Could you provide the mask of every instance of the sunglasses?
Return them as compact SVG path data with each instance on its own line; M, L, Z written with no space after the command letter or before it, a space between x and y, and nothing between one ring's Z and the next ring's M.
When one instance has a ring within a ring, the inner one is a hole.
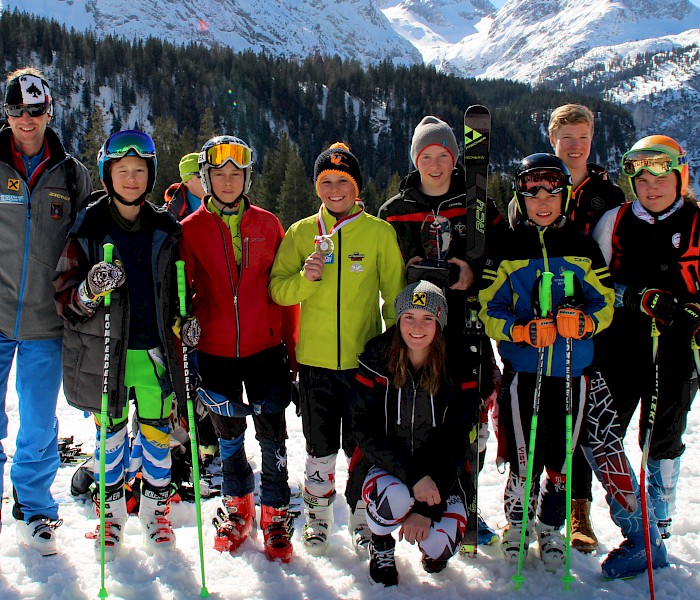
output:
M229 159L237 168L244 169L251 165L253 161L252 152L250 148L242 145L229 143L230 144L222 144L214 146L206 150L205 157L206 163L215 168L222 167Z
M568 184L567 177L559 171L542 169L527 171L518 177L515 182L516 191L526 197L533 197L537 195L541 189L550 194L555 194L563 191Z
M49 108L49 103L43 103L41 104L33 104L27 105L23 104L17 105L13 105L5 104L4 106L6 115L10 117L17 118L21 117L23 112L27 112L30 117L36 117L41 116L47 113Z
M105 148L105 153L106 157L114 159L123 157L131 153L137 155L142 158L150 158L155 157L156 152L154 143L150 136L142 132L131 130L119 132L110 137Z
M622 169L625 175L631 177L635 177L643 170L647 170L655 176L665 175L671 173L674 169L678 169L685 161L685 154L677 157L667 153L662 150L633 150L624 154L622 160Z

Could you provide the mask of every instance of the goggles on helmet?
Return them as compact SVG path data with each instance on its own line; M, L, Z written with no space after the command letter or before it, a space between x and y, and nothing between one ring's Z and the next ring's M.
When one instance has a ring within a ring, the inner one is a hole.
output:
M658 176L671 173L674 169L679 170L686 162L686 154L675 156L660 149L641 149L639 150L631 150L624 154L622 160L622 169L625 174L630 177L636 177L642 170L646 170L654 175Z
M515 181L515 191L525 197L534 197L539 193L540 189L544 189L548 194L555 194L563 191L568 183L566 175L560 171L552 169L534 169L520 174Z
M107 140L105 147L105 158L116 159L126 156L131 153L135 154L142 158L154 158L156 153L154 143L150 136L140 131L131 130L116 133Z
M30 105L23 104L15 105L5 104L4 106L6 115L10 117L17 118L21 117L23 112L27 112L30 117L36 117L41 116L47 113L49 109L49 103L42 103L40 104L28 104Z
M204 156L200 156L200 164L204 162L215 168L221 168L229 159L237 168L244 169L248 167L252 164L252 152L250 148L240 144L229 143L225 144L219 144L207 149L203 152Z

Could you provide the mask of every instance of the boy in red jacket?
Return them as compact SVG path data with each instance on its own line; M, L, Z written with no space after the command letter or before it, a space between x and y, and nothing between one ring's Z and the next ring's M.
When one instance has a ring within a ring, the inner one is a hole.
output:
M246 194L250 187L253 158L251 148L239 138L226 135L209 139L199 156L200 175L206 194L200 208L182 222L183 239L180 254L185 261L188 283L193 287L193 319L182 325L182 337L188 343L196 342L198 371L201 378L198 394L209 411L219 438L223 475L223 507L219 511L215 548L220 551L234 552L253 531L255 522L254 475L246 457L244 443L247 415L252 416L262 453L261 486L261 525L264 535L265 552L269 559L291 560L292 550L288 513L290 495L286 459L286 432L285 409L291 401L292 371L296 371L294 355L298 322L298 306L280 307L268 296L268 278L275 254L285 234L280 222L273 214L251 204ZM189 335L199 327L200 337ZM243 397L243 383L246 389L246 402Z

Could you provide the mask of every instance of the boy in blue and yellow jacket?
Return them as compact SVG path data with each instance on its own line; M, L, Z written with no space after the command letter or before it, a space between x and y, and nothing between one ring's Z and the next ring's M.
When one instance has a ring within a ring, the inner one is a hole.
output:
M505 437L511 467L503 501L508 525L501 542L506 558L517 561L523 520L523 493L527 464L529 431L532 415L539 349L544 348L544 363L540 391L539 422L535 448L532 489L528 504L528 528L537 508L537 532L542 559L549 568L564 564L565 544L560 532L565 520L566 444L565 429L566 401L566 339L572 339L572 357L573 413L575 438L580 429L587 392L584 371L593 362L592 336L610 324L614 298L605 261L595 241L576 230L567 219L568 202L571 196L571 181L568 169L558 157L546 154L534 154L523 159L516 172L513 184L518 211L512 231L499 249L497 261L490 257L484 271L480 315L488 335L497 342L504 369L499 409L500 436ZM539 280L543 272L553 272L551 313L540 317L538 309ZM563 271L574 272L576 306L564 307ZM539 477L546 468L546 473L538 509Z

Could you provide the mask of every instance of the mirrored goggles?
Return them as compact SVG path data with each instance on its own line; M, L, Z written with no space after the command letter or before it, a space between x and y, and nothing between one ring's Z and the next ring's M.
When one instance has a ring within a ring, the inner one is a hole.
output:
M244 169L251 165L253 161L251 148L238 144L230 143L228 144L220 144L207 149L205 153L205 162L212 167L217 168L223 166L225 162L230 160L237 168Z
M671 173L674 169L678 169L685 162L685 154L678 157L672 155L661 150L633 150L624 154L622 160L622 169L625 174L630 177L636 177L642 170L646 170L654 175L658 176Z
M540 169L525 172L518 177L515 182L516 191L526 197L533 197L537 195L541 189L550 194L555 194L563 191L568 183L566 175L556 170Z
M10 117L17 118L21 117L23 112L27 112L30 117L36 117L41 116L47 113L49 108L48 103L42 103L40 104L35 104L25 105L27 104L13 105L5 104L4 106L6 115Z
M115 134L108 140L105 149L106 156L110 158L120 158L132 153L137 155L142 158L148 158L155 157L156 153L154 143L150 136L140 131L123 131Z

